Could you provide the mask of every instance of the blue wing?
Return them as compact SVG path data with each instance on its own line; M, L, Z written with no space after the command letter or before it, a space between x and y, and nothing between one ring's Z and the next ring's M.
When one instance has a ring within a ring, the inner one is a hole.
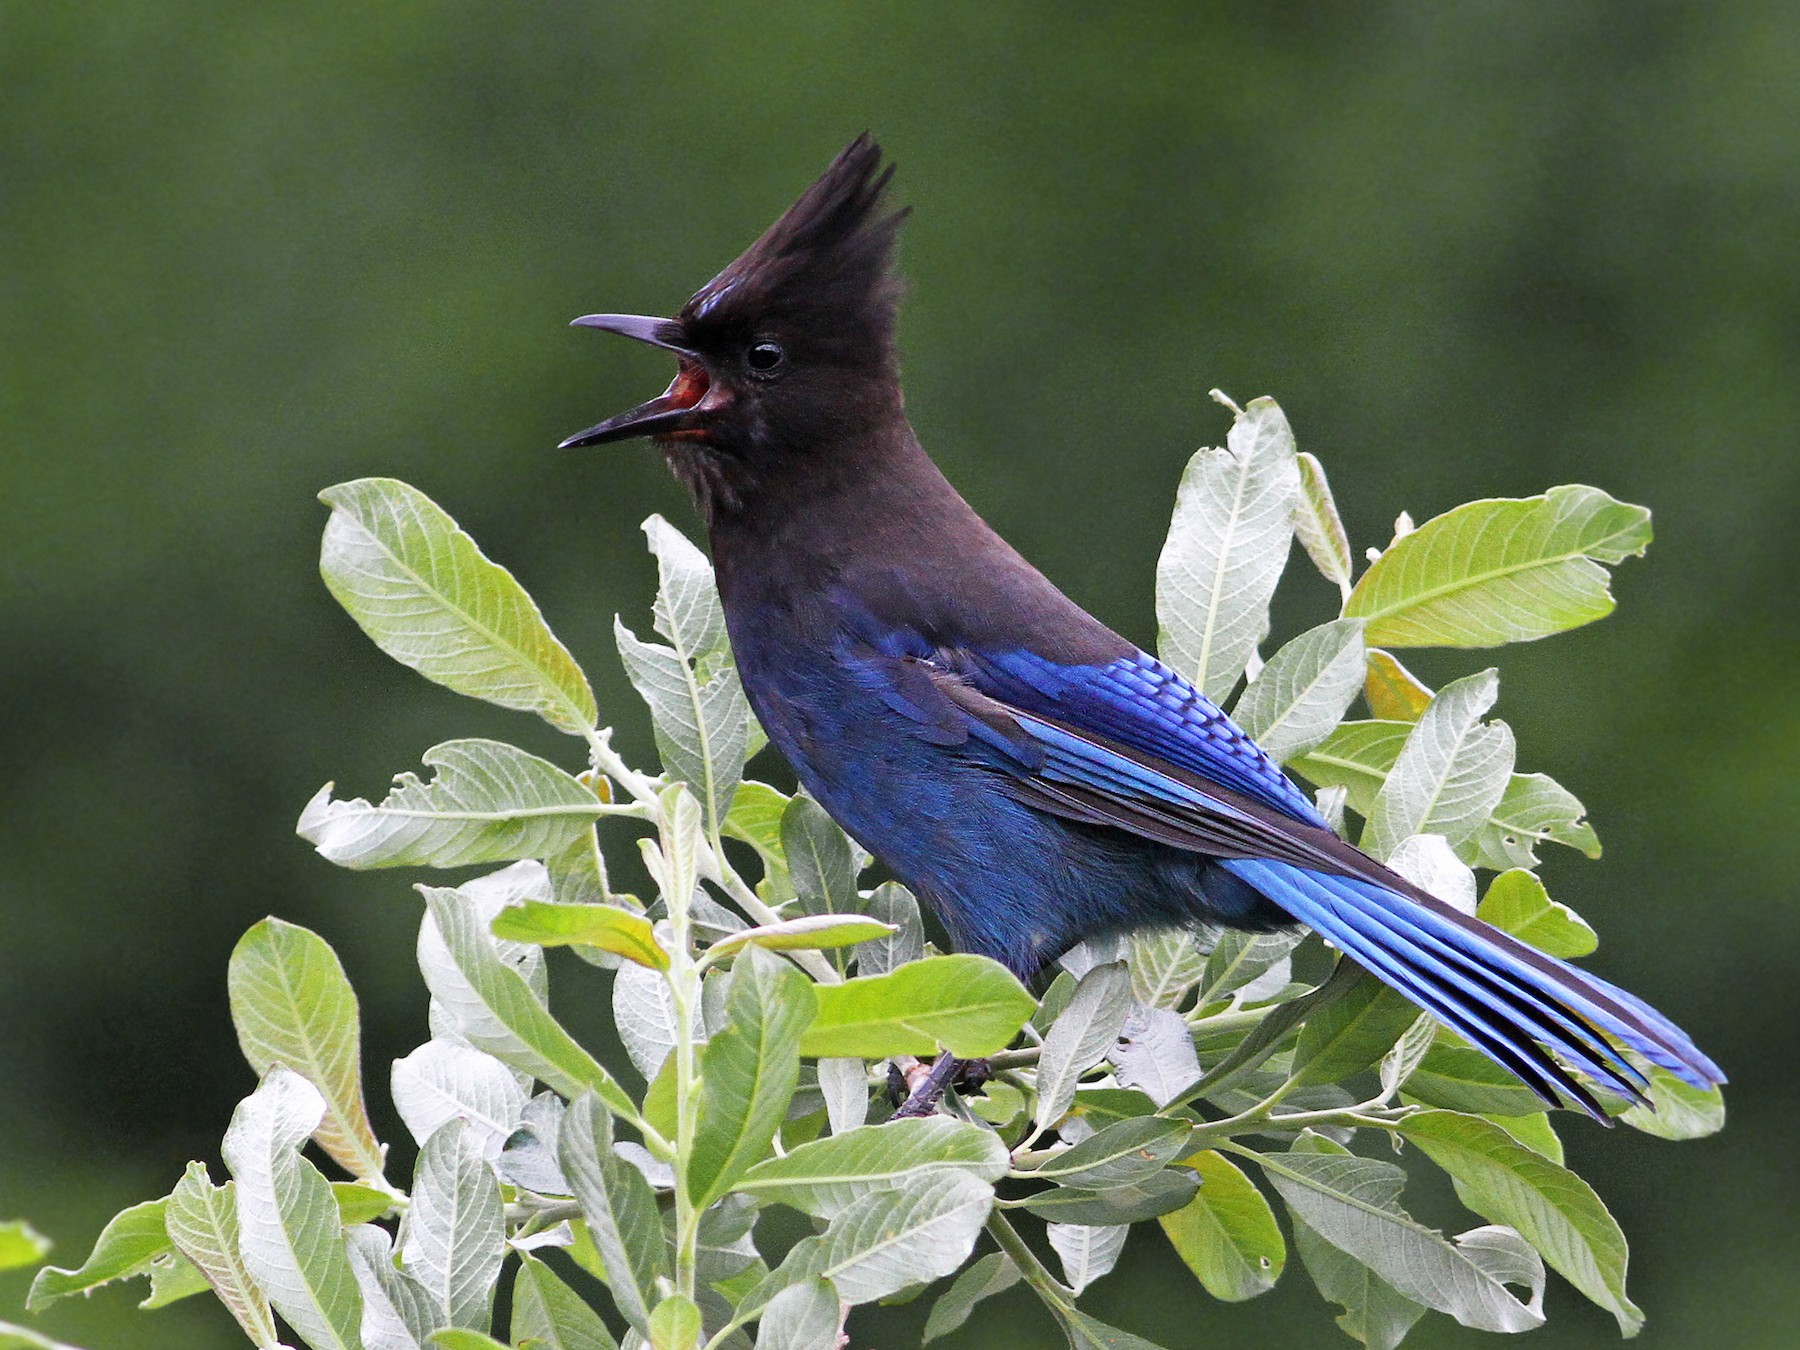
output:
M1228 717L1179 675L1143 653L1101 666L1059 666L1029 652L976 653L961 649L884 661L889 702L942 744L971 741L1002 771L1015 795L1054 815L1119 829L1216 859L1221 868L1286 911L1514 1073L1553 1104L1568 1098L1601 1117L1595 1098L1562 1066L1570 1064L1610 1091L1641 1102L1648 1078L1623 1052L1628 1049L1701 1089L1723 1081L1721 1072L1678 1027L1628 992L1551 957L1445 904L1334 835L1308 799Z

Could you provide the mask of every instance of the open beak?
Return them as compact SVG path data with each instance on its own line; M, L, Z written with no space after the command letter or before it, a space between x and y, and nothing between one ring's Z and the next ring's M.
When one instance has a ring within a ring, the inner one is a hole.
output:
M585 430L561 442L559 448L583 447L643 436L669 435L695 429L697 407L710 391L711 382L699 355L683 343L681 326L673 320L633 315L597 314L576 318L571 324L613 332L675 352L681 359L680 370L664 394Z

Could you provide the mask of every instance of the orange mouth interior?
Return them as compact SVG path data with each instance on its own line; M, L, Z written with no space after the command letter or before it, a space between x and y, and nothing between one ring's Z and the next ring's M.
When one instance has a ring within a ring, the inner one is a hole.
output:
M664 396L671 408L684 409L693 408L704 398L711 385L703 366L698 363L683 360L677 375Z

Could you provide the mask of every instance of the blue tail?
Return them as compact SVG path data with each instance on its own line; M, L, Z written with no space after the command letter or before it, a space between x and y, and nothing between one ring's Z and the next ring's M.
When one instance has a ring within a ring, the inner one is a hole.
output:
M1626 1048L1701 1090L1725 1081L1722 1073L1681 1030L1636 997L1437 901L1428 905L1365 879L1325 873L1270 859L1228 859L1216 864L1251 886L1516 1075L1552 1105L1572 1100L1602 1121L1606 1116L1593 1096L1549 1051L1608 1091L1638 1103L1645 1100L1646 1075L1621 1052Z

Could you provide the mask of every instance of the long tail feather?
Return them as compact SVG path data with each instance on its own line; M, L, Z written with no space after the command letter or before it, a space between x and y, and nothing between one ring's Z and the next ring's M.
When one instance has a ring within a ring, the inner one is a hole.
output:
M1603 980L1528 947L1488 925L1441 904L1426 905L1367 879L1325 873L1270 859L1226 859L1217 864L1250 885L1502 1065L1554 1105L1569 1099L1598 1118L1605 1118L1594 1098L1558 1061L1556 1055L1604 1089L1634 1101L1644 1101L1645 1075L1621 1053L1626 1048L1700 1089L1724 1082L1722 1073L1682 1031L1648 1005Z

